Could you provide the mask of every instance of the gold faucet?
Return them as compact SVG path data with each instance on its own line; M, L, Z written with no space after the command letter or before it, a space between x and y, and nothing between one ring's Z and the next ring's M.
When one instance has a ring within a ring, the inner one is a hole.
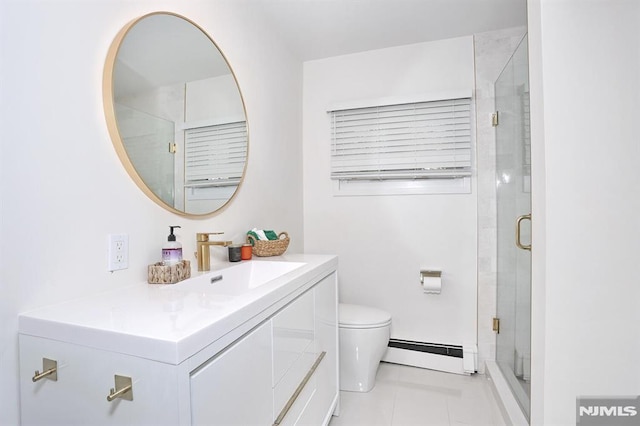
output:
M232 241L209 241L209 235L219 235L224 234L221 232L216 232L212 233L196 233L197 246L197 250L196 255L198 266L198 271L210 271L210 246L221 246L225 247L231 245Z

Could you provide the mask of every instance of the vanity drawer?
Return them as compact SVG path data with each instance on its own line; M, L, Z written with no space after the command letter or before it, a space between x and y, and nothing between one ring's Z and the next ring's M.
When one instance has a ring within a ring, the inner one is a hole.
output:
M315 338L314 311L314 296L313 291L309 291L293 301L272 318L273 330L273 384L274 388L280 383L289 372L296 377L287 377L287 381L299 382L306 373L304 360L298 363L305 353L312 351ZM303 375L298 377L299 372L304 370Z
M320 426L320 423L314 422L308 414L309 407L313 404L314 398L317 391L316 386L316 373L310 379L297 397L295 401L277 426L285 426L302 425L307 426L312 425L316 425Z
M314 296L305 300L300 304L305 306L305 312L313 312L313 340L274 387L274 413L276 421L280 420L279 426L292 425L323 425L329 422L338 397L337 356L337 281L334 273L322 279L306 296ZM292 404L288 409L282 410L293 397ZM286 414L280 419L276 418L285 410ZM298 388L304 383L304 387ZM313 302L312 307L308 304ZM297 388L299 392L296 397Z
M334 402L337 390L331 377L335 377L335 364L331 358L335 358L329 353L325 353L325 355L307 384L307 389L308 397L304 399L304 406L299 412L294 411L295 405L292 409L293 412L291 416L287 416L287 422L283 422L282 425L292 424L305 426L312 425L319 425L327 424L331 416L331 408Z
M190 379L191 395L191 423L195 425L241 425L241 426L270 424L273 418L272 391L271 324L269 320L220 353L193 372Z
M306 351L291 367L282 379L274 388L273 398L274 408L274 417L277 418L287 403L294 394L299 385L303 382L304 378L312 367L317 357L313 351ZM300 402L310 397L308 390L313 388L310 380L305 386L304 390L298 396L296 400L296 406L300 406ZM296 416L291 408L285 417L288 419Z
M306 410L304 420L301 419L301 424L314 424L318 425L325 424L330 420L330 414L337 403L339 394L338 373L338 322L337 299L337 278L333 273L315 286L315 298L316 316L315 320L316 334L315 343L316 353L326 352L325 357L316 370L316 385L317 391L312 402Z
M58 341L25 335L19 335L20 348L21 414L23 425L58 423L56 419L64 419L64 425L88 425L137 424L172 425L179 424L178 411L178 381L175 366ZM115 387L115 375L131 377L133 401L117 398L112 401L106 400L111 388ZM34 371L43 372L43 357L57 361L57 380L46 377L33 383Z

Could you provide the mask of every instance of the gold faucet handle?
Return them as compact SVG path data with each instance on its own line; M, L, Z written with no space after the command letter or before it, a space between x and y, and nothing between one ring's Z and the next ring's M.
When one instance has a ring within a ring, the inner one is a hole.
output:
M221 235L225 233L223 232L209 232L207 233L197 233L196 236L196 240L199 242L208 242L209 240L209 235Z

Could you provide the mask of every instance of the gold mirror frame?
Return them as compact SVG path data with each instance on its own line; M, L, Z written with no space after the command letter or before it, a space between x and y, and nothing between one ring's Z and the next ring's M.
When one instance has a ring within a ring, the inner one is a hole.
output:
M176 214L189 218L203 218L211 216L227 207L231 201L237 194L244 180L249 154L249 129L247 113L243 95L232 67L223 52L208 34L198 25L186 17L170 12L160 11L143 15L127 23L116 35L108 51L103 72L103 103L108 131L118 157L129 175L139 188L153 201L165 209ZM163 15L172 16L185 21L206 36L222 57L230 71L238 91L246 123L247 141L246 154L242 176L233 193L222 205L210 212L199 214L180 210L168 204L157 195L145 182L137 171L126 150L118 126L115 109L114 86L114 70L119 51L125 38L133 27L141 21L155 15Z

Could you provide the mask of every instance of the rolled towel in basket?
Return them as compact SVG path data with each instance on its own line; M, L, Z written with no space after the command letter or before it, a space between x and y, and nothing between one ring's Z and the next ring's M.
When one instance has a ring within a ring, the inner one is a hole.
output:
M257 228L254 228L246 234L251 235L257 240L263 240L265 241L269 239L265 234L266 233L262 230L258 230Z
M264 233L268 240L276 240L278 239L278 235L272 230L265 230Z

